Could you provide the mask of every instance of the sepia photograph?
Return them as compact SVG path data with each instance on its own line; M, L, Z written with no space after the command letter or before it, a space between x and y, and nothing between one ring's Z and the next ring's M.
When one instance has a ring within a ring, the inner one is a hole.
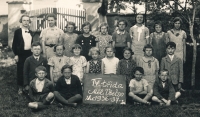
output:
M200 0L0 0L0 108L0 117L200 117Z

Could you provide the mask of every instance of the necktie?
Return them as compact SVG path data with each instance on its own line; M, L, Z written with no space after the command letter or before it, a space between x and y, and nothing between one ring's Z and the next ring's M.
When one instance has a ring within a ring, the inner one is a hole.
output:
M25 33L29 33L29 31L25 31Z
M36 58L36 61L40 60L38 59L40 58Z

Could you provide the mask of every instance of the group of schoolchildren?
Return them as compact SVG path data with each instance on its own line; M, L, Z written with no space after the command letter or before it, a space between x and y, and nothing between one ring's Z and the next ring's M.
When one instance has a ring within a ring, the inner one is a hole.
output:
M77 38L76 43L71 48L71 50L66 50L73 53L73 56L69 57L64 55L65 50L65 46L61 44L58 44L53 47L53 51L55 52L55 56L49 58L48 60L41 55L42 49L40 42L33 42L31 48L33 55L27 58L24 64L24 80L25 88L32 102L29 103L28 106L35 109L46 107L46 105L52 103L57 95L56 98L59 98L58 93L58 87L54 89L58 84L57 83L62 76L67 77L67 71L64 75L63 70L66 65L72 66L71 72L79 78L81 85L85 85L83 83L84 74L86 73L117 74L122 75L126 78L127 86L127 94L134 102L134 104L144 104L151 105L150 98L153 101L157 102L161 105L165 105L169 106L173 102L178 103L177 98L180 97L181 83L183 83L183 78L182 71L183 64L181 59L177 57L174 53L176 49L176 44L173 42L168 42L166 45L166 49L167 55L159 61L153 56L154 49L151 44L146 44L144 47L138 47L143 49L139 50L131 46L131 37L128 32L124 31L127 24L124 20L120 20L118 24L119 27L116 29L112 36L108 35L108 25L105 23L102 24L100 28L100 35L96 36L90 35L91 25L87 22L82 25L83 30L83 34ZM141 51L144 56L135 56L135 52L138 53ZM101 43L102 38L108 40L104 40L108 44ZM50 65L50 71L48 75L46 69ZM44 78L49 75L50 80ZM76 106L76 104L72 102L72 106ZM138 39L143 36L139 35ZM82 99L81 95L78 100ZM69 81L65 80L66 84Z

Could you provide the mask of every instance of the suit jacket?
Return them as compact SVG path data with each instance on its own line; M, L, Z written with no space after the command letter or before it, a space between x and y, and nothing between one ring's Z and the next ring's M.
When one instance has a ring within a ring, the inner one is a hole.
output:
M165 86L163 89L162 81L159 79L155 81L153 88L153 92L154 96L155 96L159 99L161 100L162 98L166 98L166 94L168 96L168 100L170 100L174 101L175 99L175 91L173 86L170 80L167 80L165 84Z
M82 88L79 78L75 75L71 75L71 84L69 85L67 85L65 80L64 76L61 76L58 80L56 84L55 90L62 94L69 94L74 95L78 94L82 95Z
M37 92L36 85L36 78L31 81L29 87L30 85L29 92L29 96L32 102L33 101L43 101L50 92L54 93L53 92L54 90L53 83L49 80L45 78L44 81L45 79L43 90L42 88L42 92Z
M162 58L161 63L161 67L160 65L161 70L166 69L169 71L169 75L172 82L172 83L176 85L177 84L180 82L181 83L183 83L183 65L182 60L175 55L174 56L173 60L171 61L168 55L167 56Z
M22 34L22 29L20 28L15 31L12 45L12 49L15 55L24 55L26 53L24 49L24 40ZM31 32L29 29L29 31L31 35L32 37L33 35L32 30ZM32 41L33 43L33 38Z
M29 57L25 60L24 67L23 72L24 70L23 74L24 78L23 82L24 80L24 85L28 85L30 82L31 81L35 78L36 78L35 73L35 68L39 66L43 66L47 68L47 59L46 59L42 56L39 57L39 61L38 61L33 57L35 56L31 56Z

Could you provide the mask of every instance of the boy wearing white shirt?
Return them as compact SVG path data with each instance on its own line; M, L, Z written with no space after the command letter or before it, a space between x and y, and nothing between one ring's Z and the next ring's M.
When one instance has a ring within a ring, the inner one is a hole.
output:
M44 66L40 66L35 69L36 75L37 77L31 81L29 87L30 87L29 90L29 97L31 100L31 101L28 105L29 108L36 109L36 110L45 108L46 106L46 105L50 104L50 103L54 98L53 90L54 91L53 83L49 80L44 77L47 75L47 71L45 67Z

